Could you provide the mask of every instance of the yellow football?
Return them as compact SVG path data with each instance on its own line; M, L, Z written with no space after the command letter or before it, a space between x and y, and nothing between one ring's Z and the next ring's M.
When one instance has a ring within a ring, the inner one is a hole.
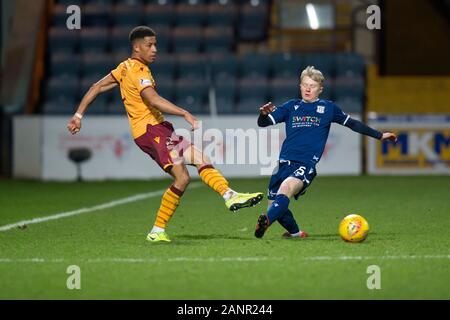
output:
M365 240L368 234L369 230L369 225L366 219L360 215L354 214L350 214L345 217L341 222L339 226L339 233L341 237L344 241L351 242L361 242Z

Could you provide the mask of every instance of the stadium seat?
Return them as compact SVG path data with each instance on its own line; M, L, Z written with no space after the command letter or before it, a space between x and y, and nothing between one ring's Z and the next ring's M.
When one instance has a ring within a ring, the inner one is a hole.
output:
M227 79L227 81L220 81L220 78L218 82L217 80L214 85L215 89L215 94L216 100L217 110L219 114L226 114L233 113L235 108L236 100L236 81L233 79Z
M289 53L277 53L272 56L272 73L274 78L300 79L302 63L301 62L301 56L298 54Z
M109 46L113 52L121 51L130 51L129 32L130 34L131 29L128 27L114 27L112 28L111 29L111 34L109 42Z
M52 10L51 25L54 27L64 27L67 31L66 23L68 18L67 9L69 5L73 4L73 0L71 4L60 3L54 5Z
M244 78L239 80L238 97L238 107L236 111L239 113L258 113L258 108L269 100L269 90L268 80L265 78L256 78L252 77L250 78Z
M334 54L322 53L317 53L313 54L306 54L301 57L302 61L302 70L307 66L313 66L321 71L326 78L333 78L334 74L335 59Z
M92 2L92 3L84 5L82 9L82 25L90 27L97 26L105 26L109 25L109 21L111 13L111 8L110 4L104 4L96 3Z
M150 69L155 80L157 84L161 80L168 80L172 81L176 76L176 67L177 61L175 56L171 54L160 54L155 62L150 65Z
M89 75L99 74L103 76L107 75L111 71L117 66L113 56L108 54L103 54L101 55L93 53L87 53L82 56L82 72L83 76L91 76Z
M214 26L233 27L237 19L238 8L235 4L230 1L223 0L221 1L217 1L210 3L207 7L207 21L206 21L209 26Z
M275 105L279 105L291 99L299 99L300 95L299 79L295 78L274 78L270 83L270 96L271 96L269 100L273 102Z
M155 4L163 6L168 5L170 6L175 4L178 1L176 0L148 0L148 3L151 4Z
M198 27L177 27L173 29L172 38L173 43L172 44L174 53L179 53L200 52L202 43L202 29Z
M50 56L49 73L52 77L59 76L63 76L76 77L80 74L81 66L82 65L80 56L68 53L55 53Z
M106 52L109 40L109 28L99 27L86 28L81 28L80 39L80 53L87 53L89 52L94 53L102 53Z
M54 101L58 99L65 98L69 100L76 100L78 93L78 85L79 87L78 77L62 76L55 76L57 77L52 77L48 79L46 86L46 90L45 99L48 101Z
M266 54L251 53L246 55L241 59L240 64L240 73L242 77L268 77L270 72L270 56Z
M162 79L158 79L156 83L156 90L160 96L161 96L170 101L173 101L174 99L175 92L175 88L173 79L163 78Z
M352 53L347 53L343 54L336 54L336 77L347 77L360 76L364 76L365 72L365 63L363 58L361 55Z
M246 41L258 41L262 40L266 37L267 29L269 8L267 4L264 4L260 2L253 2L257 5L255 5L248 3L241 5L241 13L239 17L239 39Z
M343 100L347 98L351 98L358 101L362 102L364 98L365 92L365 85L363 77L351 77L353 78L345 77L339 77L335 79L335 88L334 97L336 101Z
M356 99L351 97L345 97L343 98L335 101L338 106L346 113L353 113L362 114L363 110L363 103L360 99Z
M115 26L127 26L131 28L136 26L141 25L142 20L143 6L140 4L115 4L114 11L112 17L112 21Z
M157 36L156 38L157 42L157 49L159 53L166 53L170 51L171 39L171 27L170 27L166 25L152 25L152 29L156 32Z
M233 50L234 30L230 27L205 27L204 30L204 46L205 52L230 52Z
M211 58L212 64L213 78L217 80L218 79L235 79L238 74L238 63L237 58L233 55L212 55Z
M183 54L178 56L177 61L177 73L179 78L188 79L192 79L202 81L207 80L208 64L204 64L206 59L204 55L198 54Z
M179 79L176 83L176 98L175 103L179 106L193 113L202 113L205 111L204 106L206 103L207 91L207 87L205 82L201 81L195 81L191 79Z
M49 29L48 42L48 47L51 54L59 52L67 53L69 54L75 52L79 42L79 36L80 32L77 30L69 30L65 27L52 27Z
M172 26L174 20L175 14L175 10L173 4L168 4L162 5L155 3L150 3L145 7L144 18L143 23L148 26L152 28L156 25Z
M206 7L202 4L193 2L193 4L183 3L176 5L175 10L176 15L175 19L177 27L199 27L203 26L205 19Z
M87 4L100 4L105 5L112 6L115 0L84 0L84 3ZM64 0L62 1L69 2L73 3L75 1L71 0ZM60 2L60 0L57 1Z

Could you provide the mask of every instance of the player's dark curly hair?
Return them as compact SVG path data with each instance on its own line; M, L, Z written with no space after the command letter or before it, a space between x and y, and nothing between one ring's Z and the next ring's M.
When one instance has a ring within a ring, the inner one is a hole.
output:
M142 39L145 37L151 37L156 36L156 32L152 29L146 26L140 26L136 27L130 32L129 37L130 43L133 44L135 40Z

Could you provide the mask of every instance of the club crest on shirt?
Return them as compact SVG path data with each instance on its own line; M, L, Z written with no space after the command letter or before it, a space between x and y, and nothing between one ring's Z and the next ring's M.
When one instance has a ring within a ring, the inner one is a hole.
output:
M317 106L317 110L315 111L318 113L322 113L322 115L325 111L325 106L319 106L321 105Z

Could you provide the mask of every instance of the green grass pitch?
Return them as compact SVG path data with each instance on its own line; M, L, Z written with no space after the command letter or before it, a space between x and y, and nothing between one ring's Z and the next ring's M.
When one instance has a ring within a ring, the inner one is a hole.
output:
M253 233L257 217L266 207L266 199L258 206L233 213L226 210L223 200L200 182L195 182L187 191L167 230L172 240L170 244L152 244L145 241L146 234L153 223L160 201L160 195L101 210L29 225L0 232L0 299L380 299L450 299L450 177L328 177L318 176L304 197L290 205L302 229L310 233L307 239L281 239L282 229L277 223L270 227L263 239L254 238ZM50 183L2 180L0 184L0 227L21 221L99 205L138 194L165 189L170 181L116 181L81 183ZM353 244L342 242L337 233L339 221L349 213L361 213L368 221L371 228L365 243ZM265 192L269 178L256 179L231 179L231 187L242 192ZM78 265L81 271L81 290L69 290L66 286L69 265ZM366 272L369 265L377 265L380 269L381 289L368 290L367 279L372 275Z

